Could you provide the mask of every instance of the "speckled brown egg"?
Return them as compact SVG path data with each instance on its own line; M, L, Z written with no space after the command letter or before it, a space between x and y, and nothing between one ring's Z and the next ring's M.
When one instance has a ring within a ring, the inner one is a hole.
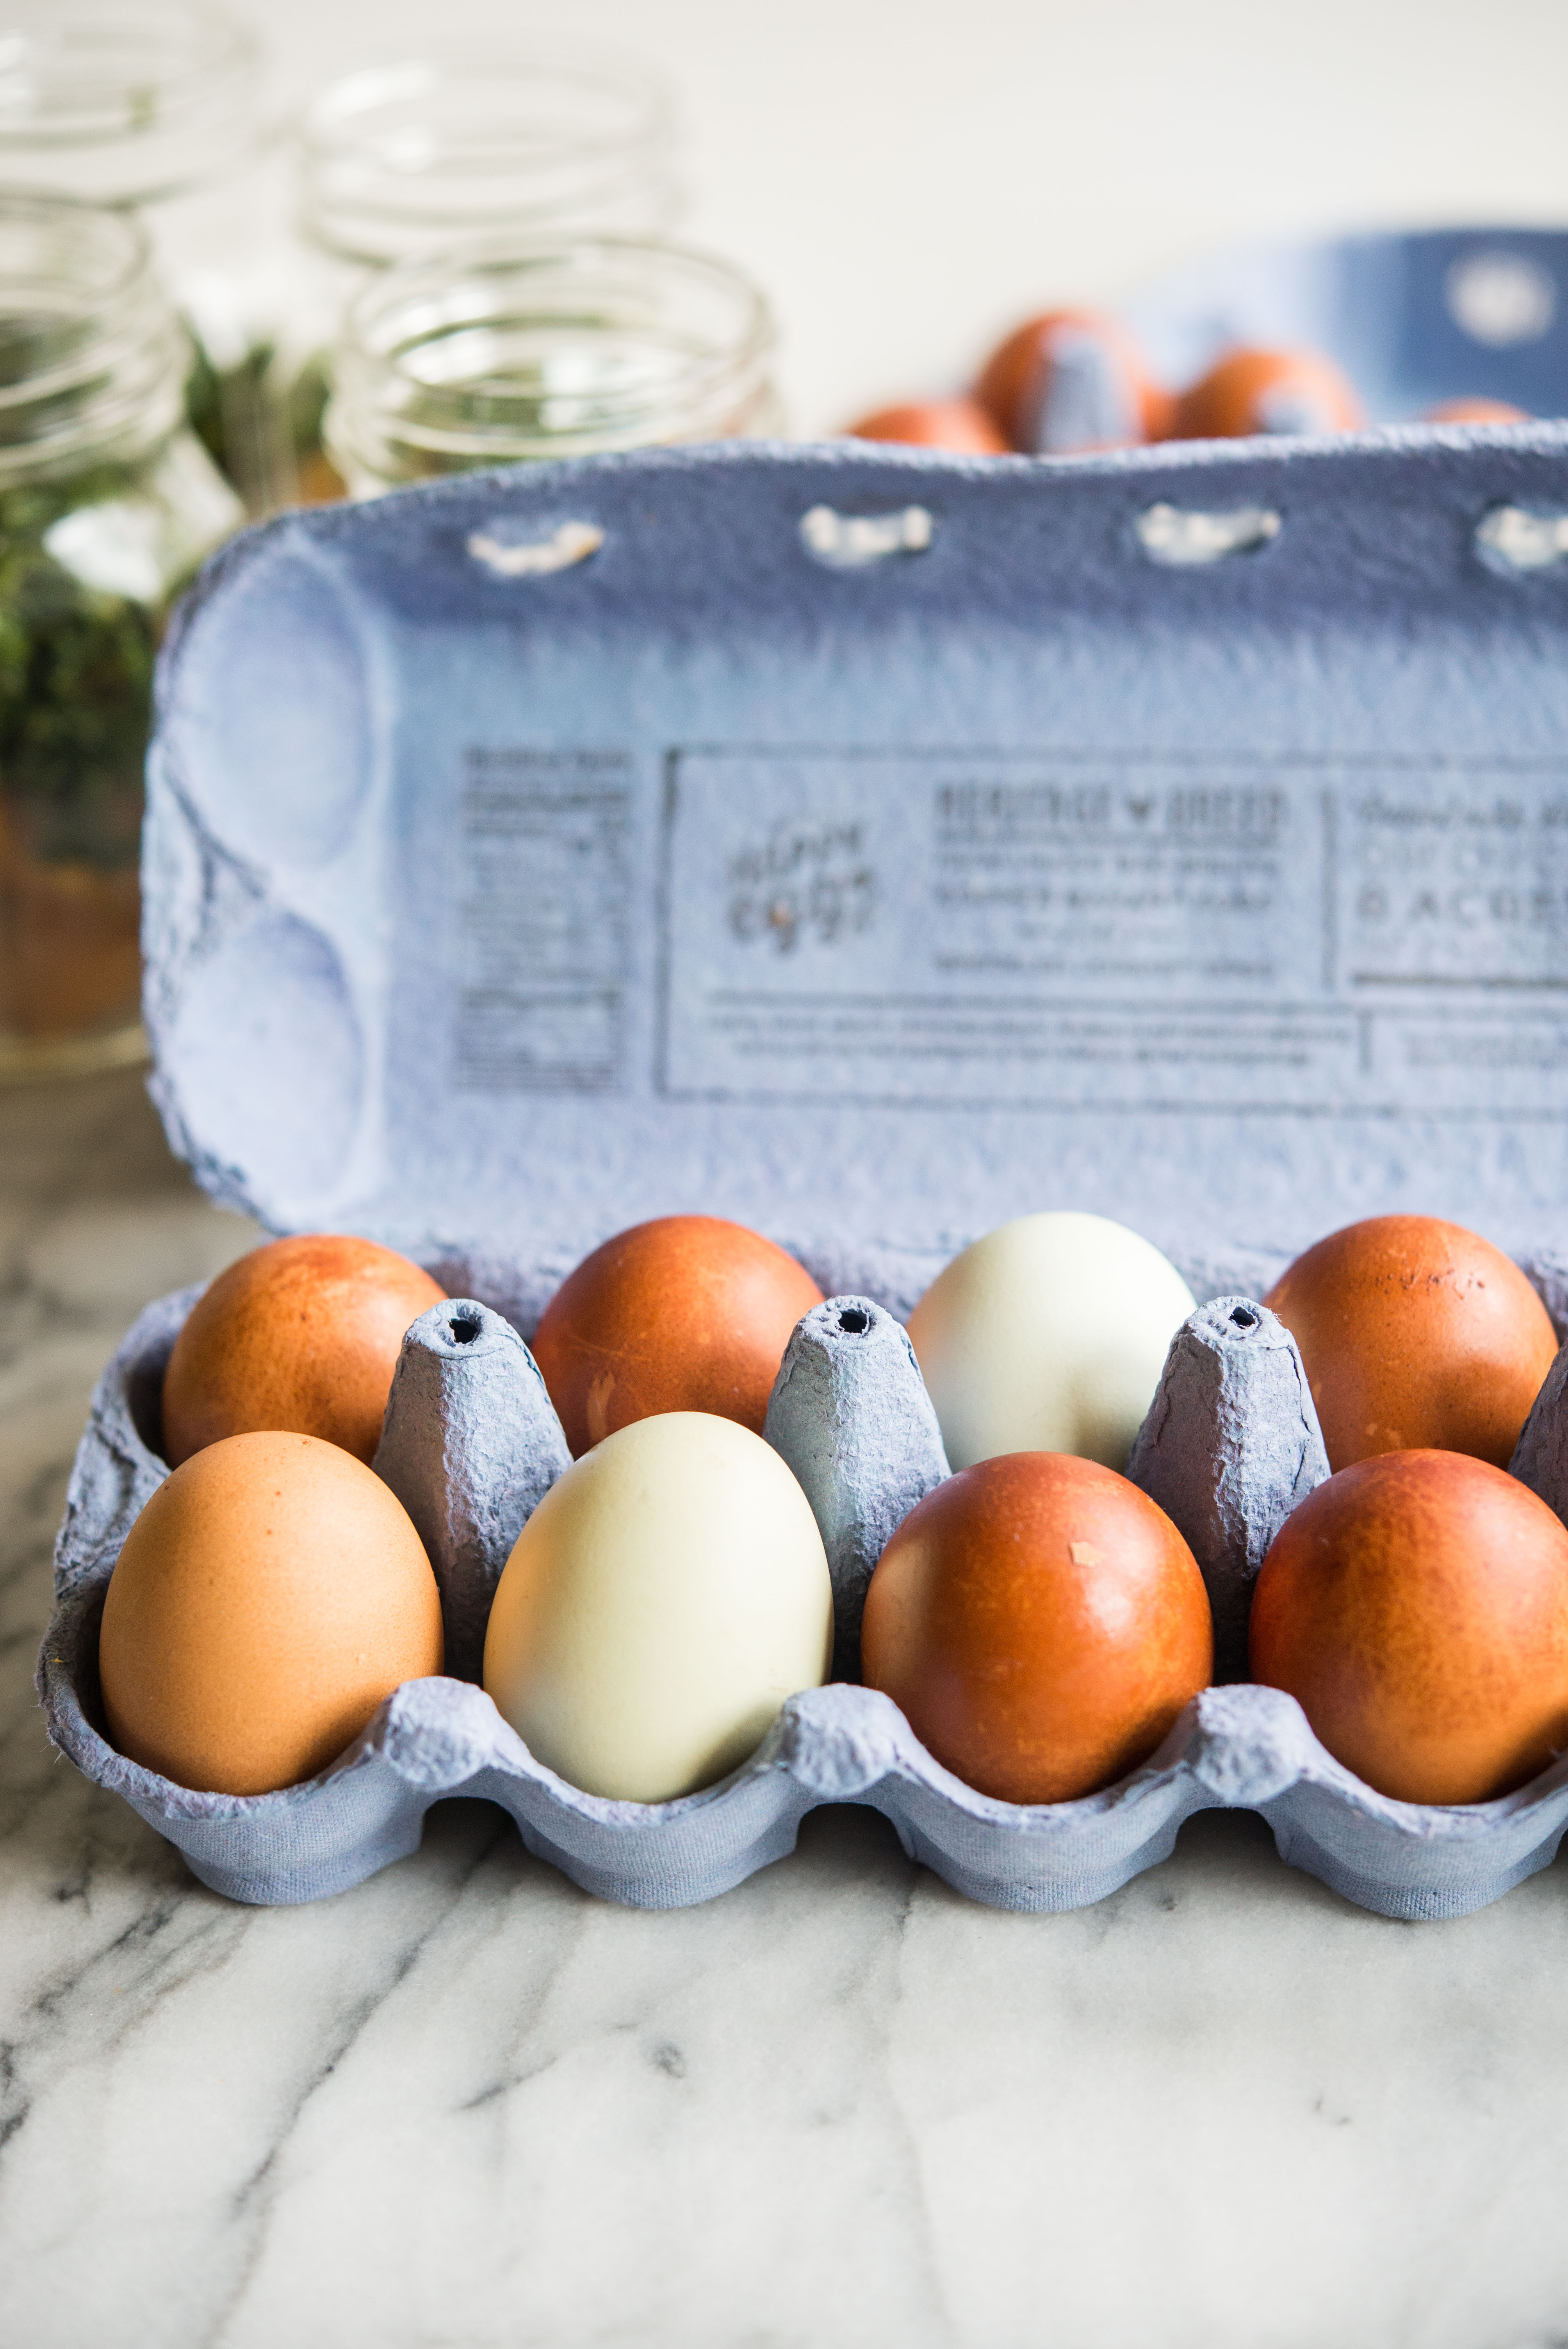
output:
M1171 436L1181 439L1233 437L1258 434L1323 434L1355 429L1364 422L1364 413L1354 388L1339 367L1324 355L1309 349L1239 348L1231 351L1177 400Z
M641 1224L605 1242L573 1270L547 1306L533 1340L533 1353L574 1455L580 1455L617 1428L665 1412L701 1412L727 1418L760 1433L773 1382L795 1323L823 1299L819 1287L794 1259L758 1234L734 1223L705 1216L673 1216Z
M1212 1619L1202 1576L1187 1543L1159 1506L1123 1477L1088 1459L1028 1451L994 1457L961 1472L930 1494L898 1527L877 1566L867 1592L861 1638L864 1681L893 1698L934 1757L976 1791L1017 1804L1069 1801L1112 1784L1148 1758L1212 1672Z
M1568 1530L1532 1491L1491 1464L1451 1452L1409 1449L1358 1462L1317 1488L1288 1516L1264 1560L1249 1619L1252 1677L1295 1695L1327 1751L1377 1790L1404 1801L1448 1805L1489 1801L1530 1781L1568 1745Z
M211 1443L172 1473L148 1502L129 1531L108 1587L99 1639L99 1676L109 1736L121 1754L189 1788L238 1795L259 1794L311 1777L333 1762L401 1682L441 1671L444 1646L438 1595L431 1568L411 1521L389 1488L343 1447L298 1433L251 1433Z
M176 1466L207 1445L236 1433L265 1430L294 1431L336 1444L367 1464L374 1456L402 1339L411 1323L445 1294L430 1277L402 1255L362 1238L315 1235L275 1240L241 1257L215 1279L199 1299L176 1340L165 1374L162 1401L164 1457Z
M1294 1262L1264 1299L1296 1339L1317 1410L1330 1464L1336 1471L1378 1454L1430 1447L1469 1454L1505 1468L1557 1349L1553 1325L1538 1296L1519 1268L1491 1244L1462 1227L1429 1216L1388 1216L1355 1224L1319 1241Z
M1027 321L1002 343L983 368L974 394L1015 450L1033 453L1077 453L1164 438L1171 417L1171 399L1153 380L1133 337L1116 317L1096 310L1069 307L1043 314Z
M929 447L964 454L1008 454L1011 445L985 408L974 398L957 398L887 407L849 427L850 435L866 440Z

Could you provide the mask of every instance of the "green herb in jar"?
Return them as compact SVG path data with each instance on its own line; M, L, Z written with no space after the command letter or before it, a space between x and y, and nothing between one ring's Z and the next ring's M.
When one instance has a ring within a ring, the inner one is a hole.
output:
M117 510L132 483L123 468L103 467L67 483L28 482L0 491L0 895L5 935L0 961L0 1022L25 1036L87 1028L135 999L138 965L138 864L143 761L150 716L152 672L162 605L89 585L50 550L49 538L85 512Z
M139 987L138 880L142 783L158 638L172 599L203 557L242 518L241 507L185 423L182 397L191 348L150 270L145 239L131 220L75 203L0 197L0 1075L122 1059L137 1048Z

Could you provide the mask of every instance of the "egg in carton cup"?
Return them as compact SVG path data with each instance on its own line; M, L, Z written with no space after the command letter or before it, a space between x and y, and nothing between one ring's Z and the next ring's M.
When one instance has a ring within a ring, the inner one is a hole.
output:
M974 1898L1024 1909L1093 1901L1169 1853L1182 1818L1216 1805L1260 1810L1287 1858L1386 1914L1460 1914L1548 1861L1568 1819L1568 1764L1497 1802L1448 1808L1392 1801L1334 1762L1282 1692L1232 1682L1209 1689L1130 1778L1078 1802L1020 1806L975 1794L932 1759L890 1700L847 1679L790 1697L758 1753L717 1786L650 1806L584 1795L536 1761L471 1678L480 1626L509 1544L565 1455L523 1339L566 1270L607 1232L679 1206L781 1232L829 1296L790 1341L766 1430L810 1498L830 1556L846 1673L861 1597L886 1534L947 1466L900 1318L971 1236L1047 1204L1116 1216L1161 1241L1203 1301L1179 1336L1130 1469L1193 1543L1234 1671L1234 1617L1270 1533L1324 1464L1294 1346L1256 1299L1298 1246L1373 1208L1435 1212L1478 1226L1556 1278L1568 1043L1561 852L1568 804L1568 429L1534 426L1185 447L1077 460L949 460L864 446L676 450L451 479L364 506L287 516L236 541L203 574L164 651L146 849L147 1009L166 1125L210 1194L280 1230L354 1229L407 1250L453 1294L408 1331L376 1464L413 1516L440 1584L449 1671L402 1685L328 1771L273 1795L182 1790L118 1754L101 1734L96 1628L119 1547L160 1477L160 1377L191 1295L150 1308L104 1376L72 1482L40 1679L55 1740L236 1898L290 1901L339 1889L415 1847L429 1803L462 1792L509 1808L529 1847L603 1896L655 1906L707 1899L789 1849L806 1809L844 1800L882 1809L909 1850ZM1537 1454L1557 1456L1554 1389L1534 1423Z

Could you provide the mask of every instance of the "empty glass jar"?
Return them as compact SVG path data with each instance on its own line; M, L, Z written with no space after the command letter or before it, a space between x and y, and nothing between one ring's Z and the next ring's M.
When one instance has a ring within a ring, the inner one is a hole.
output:
M299 219L312 260L301 283L307 288L296 326L290 405L301 490L307 495L333 494L342 486L320 453L321 414L327 390L328 347L336 340L346 306L371 272L426 261L480 240L515 244L604 235L646 237L666 233L679 207L674 170L676 113L668 88L640 58L585 43L503 36L432 41L418 53L367 58L335 78L307 109L297 129Z
M555 458L677 441L705 440L773 429L777 410L769 371L774 336L766 302L741 273L710 256L655 242L605 240L480 247L379 275L350 306L324 429L328 454L356 496L438 474L514 460Z
M611 51L557 41L511 42L502 39L435 45L422 54L367 60L329 84L308 109L300 126L300 203L308 234L324 250L362 268L417 261L490 233L519 237L659 233L669 227L675 208L673 105L665 83L640 61Z
M3 196L0 200L0 1078L58 1072L128 1061L139 1055L139 864L143 771L156 646L170 601L203 557L242 518L239 503L188 425L184 405L189 339L150 270L147 241L132 215L49 200Z

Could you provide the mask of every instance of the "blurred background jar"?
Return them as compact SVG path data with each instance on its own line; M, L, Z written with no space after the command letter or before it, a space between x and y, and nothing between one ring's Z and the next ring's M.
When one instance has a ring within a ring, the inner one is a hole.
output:
M143 771L156 647L170 602L206 554L242 519L239 502L189 426L185 408L190 342L151 266L147 238L130 213L0 194L0 1079L128 1063L140 1056L138 877Z
M342 486L321 455L320 426L327 392L327 347L336 338L346 307L371 274L490 240L513 245L605 236L660 237L674 224L681 198L676 176L676 109L666 83L641 59L606 47L559 39L476 38L471 32L444 43L438 36L418 54L367 58L335 78L304 112L296 135L299 222L314 263L294 321L290 409L300 488L306 497L337 494Z
M192 335L194 352L189 394L192 419L207 447L254 513L267 511L292 492L290 454L270 372L288 301L287 172L276 126L268 119L263 53L251 31L204 0L0 0L0 190L55 193L77 202L138 211L150 232L159 268Z
M774 337L769 309L759 291L728 263L655 240L596 239L570 243L485 244L381 274L352 302L335 358L323 434L328 456L356 497L428 477L511 460L556 458L775 430L779 416L770 371Z

